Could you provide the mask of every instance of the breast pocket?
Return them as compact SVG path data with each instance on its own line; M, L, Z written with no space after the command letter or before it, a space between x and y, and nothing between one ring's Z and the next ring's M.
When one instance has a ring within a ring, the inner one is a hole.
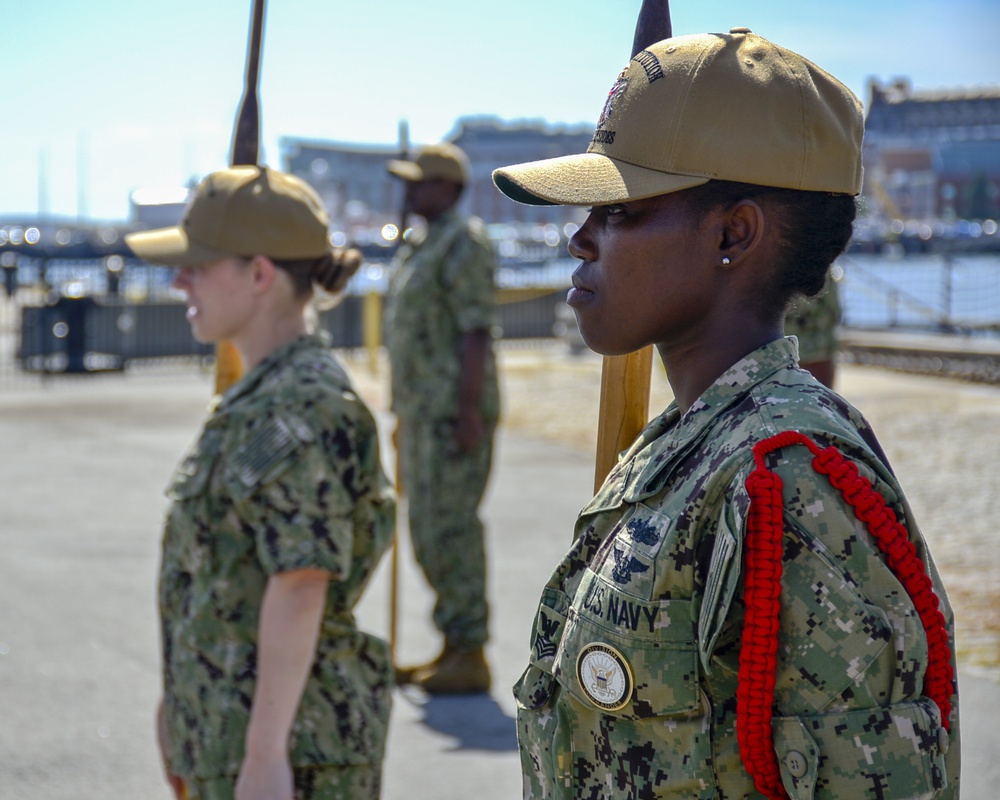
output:
M589 570L577 594L579 602L570 607L556 656L554 674L560 684L580 702L609 714L634 719L677 714L688 715L700 709L698 656L690 600L642 601L620 591L617 586Z
M169 498L176 501L185 501L207 494L209 479L218 459L220 451L222 431L210 428L203 431L202 435L177 466L169 483L166 493Z
M212 529L210 509L211 479L219 458L218 440L215 431L206 431L197 444L180 463L173 474L166 493L171 502L164 528L163 553L164 566L167 572L175 571L197 574L212 568Z
M189 456L177 467L168 486L167 495L170 499L176 502L183 502L192 500L207 494L208 483L214 463L196 459Z

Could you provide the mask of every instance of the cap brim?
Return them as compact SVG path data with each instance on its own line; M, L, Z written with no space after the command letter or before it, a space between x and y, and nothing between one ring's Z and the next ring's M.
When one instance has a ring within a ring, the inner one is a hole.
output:
M424 177L421 169L415 162L400 160L389 160L386 167L388 172L398 177L408 181L421 181Z
M158 264L173 266L205 263L229 257L233 254L216 251L206 248L191 240L180 226L125 234L125 242L137 256Z
M667 173L649 169L613 159L598 153L585 153L525 163L497 169L493 173L493 180L499 190L515 201L530 205L560 205L581 206L604 205L636 200L677 191L706 183L709 177Z

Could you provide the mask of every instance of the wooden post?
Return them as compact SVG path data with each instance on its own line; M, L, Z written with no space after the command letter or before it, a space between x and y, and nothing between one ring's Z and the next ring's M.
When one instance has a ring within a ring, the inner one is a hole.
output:
M624 356L606 356L603 363L594 488L595 492L600 488L616 461L618 454L630 445L648 421L650 388L651 384L652 345Z
M216 344L215 394L222 394L239 379L242 373L242 361L239 353L231 342L221 341Z
M608 473L614 465L618 454L631 444L648 421L649 397L651 380L652 346L647 346L643 350L623 356L605 357L603 365L595 474L595 492L599 489ZM650 45L672 35L669 7L669 0L643 0L638 17L632 47L633 57Z
M365 294L363 305L363 329L364 343L368 358L369 370L373 375L377 374L377 355L381 342L381 327L382 323L381 314L382 309L381 302L381 294L373 289Z

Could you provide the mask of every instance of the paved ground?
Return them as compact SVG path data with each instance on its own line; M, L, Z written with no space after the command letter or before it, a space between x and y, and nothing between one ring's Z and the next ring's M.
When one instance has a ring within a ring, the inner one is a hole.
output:
M88 800L92 798L167 798L153 743L151 714L159 692L154 589L163 485L201 421L210 389L208 376L157 373L58 379L42 387L31 382L5 387L0 398L0 634L0 800ZM525 425L506 426L500 435L497 465L485 507L490 533L491 593L495 609L489 655L495 671L495 689L488 697L429 700L418 693L396 695L385 775L385 799L496 800L521 797L510 688L521 669L539 588L567 545L576 511L591 496L592 466L588 443L545 436ZM1000 738L994 720L1000 710L1000 685L979 668L962 669L965 800L993 798L1000 783ZM843 393L860 399L889 422L909 412L889 387L904 386L915 407L966 407L986 422L1000 395L977 387L846 369ZM430 598L404 545L399 653L402 663L434 655L439 645L428 623ZM358 614L365 626L384 635L388 627L387 564L383 566ZM918 455L936 442L916 429L913 449L886 441L899 470L916 482L926 469ZM511 358L507 394L526 397L525 385L537 385L537 364L517 379L518 358ZM973 463L978 471L996 456L995 444L985 444ZM512 418L535 402L511 399ZM995 538L984 540L986 563L998 549ZM979 425L979 435L995 442L996 429ZM993 508L985 505L967 512L975 517ZM995 515L981 525L995 532ZM577 417L576 430L589 425Z

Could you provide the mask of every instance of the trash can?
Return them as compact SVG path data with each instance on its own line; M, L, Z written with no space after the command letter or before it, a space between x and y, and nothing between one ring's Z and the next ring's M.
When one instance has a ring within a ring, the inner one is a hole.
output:
M54 352L61 351L65 356L65 366L62 371L68 373L82 373L88 371L85 357L88 350L88 319L97 302L90 296L61 296L48 307L46 318L46 332L51 334L55 343Z

